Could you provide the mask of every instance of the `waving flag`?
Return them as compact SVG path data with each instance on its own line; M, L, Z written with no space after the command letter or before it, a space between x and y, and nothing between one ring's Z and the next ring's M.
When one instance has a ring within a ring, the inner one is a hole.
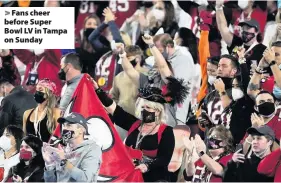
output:
M72 99L69 105L66 110L64 115L68 115L70 112L77 112L83 115L87 119L88 123L89 134L88 138L93 139L101 146L103 151L101 168L99 173L98 182L143 182L142 174L139 170L135 170L132 160L113 125L97 96L94 90L92 82L88 79L88 75L85 74L78 85L76 90L73 95ZM60 130L58 126L54 133L55 136L59 137Z

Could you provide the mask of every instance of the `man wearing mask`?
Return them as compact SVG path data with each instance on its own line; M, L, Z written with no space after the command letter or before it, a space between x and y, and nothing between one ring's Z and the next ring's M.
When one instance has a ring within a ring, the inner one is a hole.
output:
M44 180L47 182L97 182L98 173L100 168L102 152L101 149L94 141L85 139L85 135L88 135L88 128L86 119L82 115L72 112L67 117L59 118L58 122L62 124L62 139L66 145L65 149L51 147L50 145L45 143L42 150L42 154L45 161L45 165Z
M83 74L81 74L82 68L78 55L74 53L70 53L62 57L61 62L61 68L58 74L59 78L64 81L66 81L66 87L64 92L62 93L60 102L59 107L63 112L65 111L78 84L79 84L81 77L82 79Z
M128 76L124 71L123 71L114 77L113 87L111 89L109 93L112 97L112 99L126 111L131 114L135 116L135 105L138 95L138 87ZM140 67L141 67L140 63L142 58L142 51L139 46L134 46L130 45L132 46L126 46L124 52L126 55L126 57L137 71L140 71ZM123 129L116 125L115 126L119 134L123 141L127 136L127 131ZM122 58L121 57L120 62L122 62Z
M245 57L248 68L250 71L251 65L252 64L257 64L260 60L262 58L262 54L266 47L258 42L257 38L260 33L260 25L255 19L245 20L239 23L239 25L241 28L240 36L238 36L234 34L229 30L223 10L223 3L220 2L220 0L217 0L216 9L216 18L218 27L221 34L222 38L226 43L227 44L229 53L236 52L238 46L241 46L245 48Z
M223 181L226 182L273 182L273 177L268 177L259 173L258 173L257 169L260 162L266 156L271 153L271 148L275 138L275 134L271 128L265 125L258 127L252 127L247 130L247 132L252 139L249 143L252 145L251 149L253 153L244 155L241 148L234 153L231 161L229 161L225 172Z
M206 127L210 128L211 126L219 124L220 117L224 109L224 105L221 99L222 98L227 97L227 98L231 97L232 83L233 78L234 78L238 71L238 62L236 58L230 55L222 55L218 65L217 76L218 79L214 82L214 86L218 83L223 82L225 87L224 86L224 90L214 90L207 95L202 101L200 105L201 109L201 114L198 119L200 127L204 129Z
M252 126L255 126L266 125L273 129L274 132L276 137L275 142L273 147L274 149L279 146L279 140L281 136L281 126L279 121L281 120L280 117L280 109L277 109L274 98L271 93L270 93L266 91L260 91L257 95L255 101L255 107L258 114L254 113L251 115ZM246 143L252 139L246 139Z
M24 90L22 86L15 86L11 84L12 83L7 80L3 79L0 82L0 97L4 97L1 103L0 116L0 134L2 134L6 126L11 125L15 125L21 128L22 128L22 121L24 112L29 109L34 108L38 105L34 99L34 95L30 93L25 90Z

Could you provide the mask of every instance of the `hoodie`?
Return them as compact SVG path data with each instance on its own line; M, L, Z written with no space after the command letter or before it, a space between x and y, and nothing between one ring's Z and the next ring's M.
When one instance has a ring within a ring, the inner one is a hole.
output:
M60 165L59 163L56 164L54 169L50 170L45 169L44 176L45 182L96 182L97 180L99 170L101 163L101 158L102 154L101 147L97 145L94 141L90 140L85 140L84 142L79 145L79 146L72 150L68 153L66 153L66 157L69 162L74 166L71 170L61 166Z

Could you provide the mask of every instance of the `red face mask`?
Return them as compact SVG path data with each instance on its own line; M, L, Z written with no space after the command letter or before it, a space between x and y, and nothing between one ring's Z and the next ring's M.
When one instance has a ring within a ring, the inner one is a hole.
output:
M30 151L24 150L26 149L22 149L21 151L20 149L20 159L27 161L28 161L32 159L32 152Z

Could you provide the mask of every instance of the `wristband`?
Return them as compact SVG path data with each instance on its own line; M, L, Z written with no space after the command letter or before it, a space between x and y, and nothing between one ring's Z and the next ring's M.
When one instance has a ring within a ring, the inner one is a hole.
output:
M256 73L261 75L262 74L261 70L259 70L255 69L255 71Z
M219 6L221 7L216 7L218 6L215 7L216 11L219 10L223 10L224 5Z
M269 64L269 68L270 67L276 64L276 61L274 60L270 62L272 63Z
M155 45L156 44L151 44L150 43L149 48L153 48Z
M113 104L113 100L109 97L107 95L101 88L99 88L95 90L97 95L101 102L105 107L108 107Z
M205 153L206 152L202 151L201 152L200 151L198 155L200 156L198 157L202 157Z

